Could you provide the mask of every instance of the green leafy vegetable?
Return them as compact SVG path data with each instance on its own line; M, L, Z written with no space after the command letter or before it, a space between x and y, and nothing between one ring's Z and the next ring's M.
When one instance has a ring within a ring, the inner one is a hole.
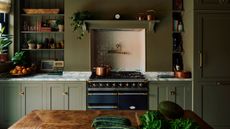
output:
M164 118L159 111L147 111L146 113L141 116L140 115L141 127L143 129L168 129L169 125L167 121Z
M185 119L182 118L178 119L172 120L169 122L170 124L171 129L200 129L200 128L197 124L197 123L189 119Z
M162 114L158 111L148 111L141 116L140 117L141 125L141 129L200 129L199 125L195 122L190 119L179 118L177 119L170 120L166 120Z

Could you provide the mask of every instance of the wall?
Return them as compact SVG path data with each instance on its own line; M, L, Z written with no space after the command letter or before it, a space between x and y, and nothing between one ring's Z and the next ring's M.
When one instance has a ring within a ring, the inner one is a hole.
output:
M145 40L147 41L146 46L146 71L167 71L171 70L172 66L172 55L171 57L172 49L171 22L171 0L142 0L140 3L140 0L125 0L127 1L119 0L96 0L98 1L92 0L66 0L65 3L65 70L69 71L72 70L82 71L86 71L90 70L90 50L89 35L86 35L82 40L78 40L76 33L73 33L70 24L71 23L70 18L73 13L77 11L82 11L87 10L93 13L94 19L113 19L114 13L120 13L123 19L135 19L136 14L142 12L146 12L146 10L153 9L157 10L157 17L161 22L158 24L156 32L149 32L146 34L148 38Z
M92 61L91 63L92 67L98 66L101 65L110 65L112 68L112 70L123 71L140 71L144 72L145 70L145 30L143 29L118 29L114 30L108 29L94 29L90 31L91 35L91 55Z

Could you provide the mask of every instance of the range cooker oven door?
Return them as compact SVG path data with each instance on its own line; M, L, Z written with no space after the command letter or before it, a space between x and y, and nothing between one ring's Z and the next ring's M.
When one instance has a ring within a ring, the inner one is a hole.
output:
M119 109L124 110L148 110L148 93L146 92L119 92L118 95L118 102L119 106L118 104Z
M90 110L114 110L118 109L118 93L116 92L111 91L109 92L99 91L101 92L91 91L93 92L88 92L87 99L87 109Z

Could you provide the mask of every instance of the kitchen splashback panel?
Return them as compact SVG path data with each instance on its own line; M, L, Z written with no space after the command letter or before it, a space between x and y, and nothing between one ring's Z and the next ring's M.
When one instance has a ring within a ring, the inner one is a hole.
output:
M91 37L91 65L92 67L100 65L110 65L112 66L112 70L125 71L145 71L145 29L94 29L90 31Z

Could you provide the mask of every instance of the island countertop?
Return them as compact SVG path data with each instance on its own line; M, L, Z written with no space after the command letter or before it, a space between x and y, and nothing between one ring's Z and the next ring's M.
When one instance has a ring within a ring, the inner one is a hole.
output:
M122 116L128 118L131 122L133 127L138 127L139 124L140 126L139 117L146 111L140 110L89 110L60 110L34 110L19 120L8 129L61 129L59 128L66 129L94 129L91 127L92 121L93 121L95 117L100 116L106 115L106 116L110 115L115 116ZM185 110L184 114L184 118L190 118L194 120L200 125L201 129L213 129L208 125L193 112L189 110Z

